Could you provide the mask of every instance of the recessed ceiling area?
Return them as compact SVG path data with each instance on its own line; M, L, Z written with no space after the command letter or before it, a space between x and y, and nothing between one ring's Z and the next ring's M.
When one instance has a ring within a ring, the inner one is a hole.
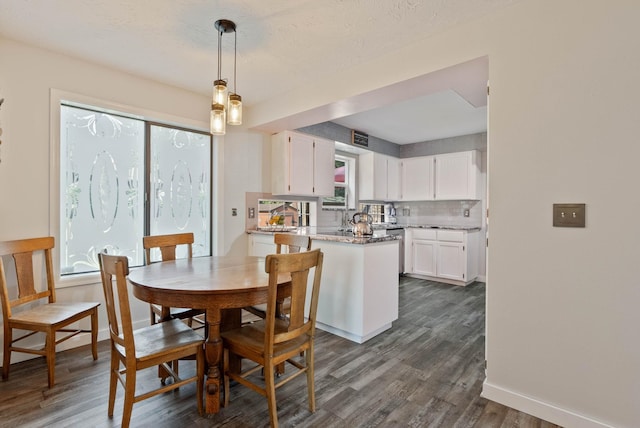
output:
M483 132L487 131L487 106L474 107L452 89L434 94L418 97L380 108L336 119L333 122L351 129L358 130L377 137L400 145L409 144Z
M333 122L350 129L354 129L396 144L409 144L483 132L487 131L487 92L489 60L486 56L471 60L374 90L311 109L283 119L261 125L256 128L268 132L277 132L284 129L295 129L323 122Z

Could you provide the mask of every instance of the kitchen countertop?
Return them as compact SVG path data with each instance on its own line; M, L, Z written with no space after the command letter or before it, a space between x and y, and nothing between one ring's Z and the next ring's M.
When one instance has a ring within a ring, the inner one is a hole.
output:
M423 224L390 224L383 228L389 230L403 228L424 228L437 229L454 230L473 231L477 231L482 229L478 226L456 225L445 225ZM377 226L379 225L374 225L374 230Z
M325 227L304 227L300 228L288 227L274 227L256 230L250 230L246 233L264 234L269 235L275 233L289 233L308 236L316 240L329 241L354 244L366 244L383 242L388 241L399 240L400 236L387 234L387 230L393 230L409 228L422 228L471 231L479 231L481 227L453 225L413 224L373 224L374 235L359 237L353 236L350 230L341 230L345 228L333 226Z
M341 231L336 227L304 227L295 229L289 228L272 228L257 230L250 230L246 233L264 234L283 233L290 233L299 235L310 236L310 239L353 244L368 244L399 240L400 237L393 235L387 235L385 229L374 230L374 234L369 236L359 237L354 236L351 231Z

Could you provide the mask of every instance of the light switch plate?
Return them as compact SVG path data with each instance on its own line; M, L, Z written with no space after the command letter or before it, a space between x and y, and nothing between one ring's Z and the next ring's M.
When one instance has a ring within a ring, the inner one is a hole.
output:
M578 227L585 228L586 208L586 204L553 204L553 227Z

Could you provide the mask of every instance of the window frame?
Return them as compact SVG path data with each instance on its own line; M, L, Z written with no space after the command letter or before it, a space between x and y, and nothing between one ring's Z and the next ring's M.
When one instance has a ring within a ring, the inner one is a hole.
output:
M49 185L49 235L54 236L56 243L53 253L53 263L57 289L74 286L92 284L100 282L100 272L83 273L61 276L60 271L60 215L61 157L60 148L61 126L60 122L61 112L61 105L65 104L83 109L98 110L105 113L129 117L145 121L145 129L152 125L163 126L209 134L208 124L159 112L103 100L79 94L52 88L50 92L50 152ZM209 229L210 233L210 249L212 254L216 254L219 243L218 230L213 227L219 217L220 201L215 186L221 185L217 176L223 172L218 170L218 160L220 149L216 143L216 139L211 137L211 148L210 201L211 205L210 210L211 225ZM144 227L146 232L149 225L147 215L147 201L145 201L145 218ZM146 187L149 178L144 177Z
M355 197L357 189L356 186L356 158L344 153L336 151L334 156L334 160L338 160L345 163L345 183L333 182L334 194L335 194L335 187L343 187L347 189L347 199L344 206L325 206L324 202L326 198L322 198L321 203L321 210L337 210L342 211L352 209L355 207Z

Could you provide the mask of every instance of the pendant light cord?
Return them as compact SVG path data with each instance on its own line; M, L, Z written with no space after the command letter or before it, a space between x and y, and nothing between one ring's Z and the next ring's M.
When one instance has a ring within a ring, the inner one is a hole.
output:
M236 82L237 82L236 70L237 58L237 31L234 31L234 94L238 95L237 94Z
M219 30L218 35L218 80L221 80L221 44L222 34L222 30Z

